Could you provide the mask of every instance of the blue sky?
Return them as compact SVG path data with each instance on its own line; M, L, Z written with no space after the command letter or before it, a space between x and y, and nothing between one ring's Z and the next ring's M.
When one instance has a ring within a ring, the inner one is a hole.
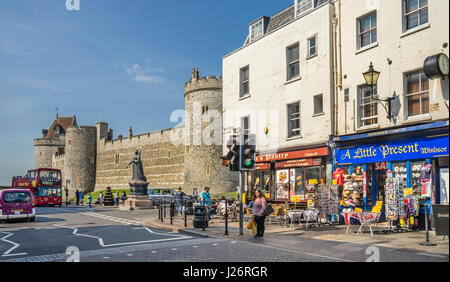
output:
M41 136L41 129L48 128L55 117L55 108L58 107L60 116L71 116L75 114L79 125L94 125L99 121L108 122L115 135L126 134L131 125L135 134L172 127L170 116L173 110L184 109L183 86L189 78L193 67L198 67L201 75L221 75L222 56L242 46L248 31L248 24L262 15L270 16L290 5L294 0L229 0L225 1L213 0L174 1L160 0L80 0L80 11L66 11L65 0L1 0L0 5L0 132L0 185L9 185L13 175L22 175L33 166L33 139Z

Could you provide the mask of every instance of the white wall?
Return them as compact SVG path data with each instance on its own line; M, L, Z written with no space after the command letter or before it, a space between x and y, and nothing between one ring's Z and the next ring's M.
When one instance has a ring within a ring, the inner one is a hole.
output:
M224 142L227 141L231 129L239 125L240 116L251 115L251 132L257 134L257 151L263 151L274 150L321 143L326 142L330 133L330 105L331 71L331 25L332 5L327 4L306 15L246 46L228 55L223 58L223 80ZM287 140L287 104L300 100L301 124L301 138ZM296 43L299 42L300 50L300 79L293 82L287 83L286 48ZM240 99L240 68L250 65L250 98ZM318 56L307 60L307 39L317 33ZM314 112L313 97L318 94L323 94L323 115L313 117ZM266 125L269 129L269 134L265 136L264 131ZM229 150L224 145L224 153ZM271 120L271 111L275 111Z
M402 19L402 1L398 0L392 1L378 0L366 1L342 0L342 59L343 75L348 76L343 81L343 87L338 96L338 118L340 135L395 126L400 126L425 121L448 119L448 94L448 77L445 81L438 79L430 80L430 114L417 118L406 120L406 114L404 81L403 77L404 73L422 68L424 61L427 57L442 52L449 55L449 47L443 48L443 42L449 43L449 0L428 0L429 24L416 32L407 35L403 34ZM378 104L378 125L358 129L358 119L354 119L353 112L357 113L357 86L365 83L362 73L368 70L371 60L376 70L382 72L378 82L378 94L381 99L391 96L395 92L399 97L394 103L394 113L398 113L396 119L391 122L386 118L387 113L382 106ZM358 53L356 49L357 41L357 18L373 11L377 10L377 46L362 52ZM344 103L344 88L349 88L349 103ZM392 64L388 65L388 58L392 60ZM348 115L344 115L346 109ZM355 109L352 107L355 102Z

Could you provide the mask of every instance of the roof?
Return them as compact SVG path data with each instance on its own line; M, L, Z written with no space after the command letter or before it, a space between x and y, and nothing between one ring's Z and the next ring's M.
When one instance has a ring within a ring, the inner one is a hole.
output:
M291 5L291 6L272 16L270 19L269 27L268 28L267 33L269 33L274 30L295 19L295 14L294 5Z
M77 125L76 123L76 119L75 115L71 117L59 117L53 121L53 122L49 128L47 133L44 139L54 139L56 135L54 132L58 130L57 128L59 127L59 133L65 133L66 129L70 126Z

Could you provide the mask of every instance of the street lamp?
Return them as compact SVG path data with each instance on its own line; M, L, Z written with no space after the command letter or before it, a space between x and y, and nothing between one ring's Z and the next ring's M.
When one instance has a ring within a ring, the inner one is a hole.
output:
M386 98L387 99L379 99L377 94L374 97L374 86L376 86L380 75L380 72L376 71L373 67L373 65L371 61L368 71L363 73L363 75L367 85L371 87L371 96L374 101L387 103L387 107L386 109L386 105L382 104L383 108L384 107L388 114L387 118L390 120L392 119L391 108L391 101L395 99L395 96Z

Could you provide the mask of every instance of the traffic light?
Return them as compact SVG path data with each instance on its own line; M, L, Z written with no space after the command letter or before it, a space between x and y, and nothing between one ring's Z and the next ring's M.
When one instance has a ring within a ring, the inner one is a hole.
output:
M239 171L239 167L240 155L239 157L240 151L239 140L237 136L236 135L232 135L228 141L227 144L229 151L227 155L228 164L231 171Z
M255 169L256 147L256 135L254 134L242 134L240 137L240 145L241 143L240 150L240 154L241 158L240 163L240 170L243 171L253 170Z

